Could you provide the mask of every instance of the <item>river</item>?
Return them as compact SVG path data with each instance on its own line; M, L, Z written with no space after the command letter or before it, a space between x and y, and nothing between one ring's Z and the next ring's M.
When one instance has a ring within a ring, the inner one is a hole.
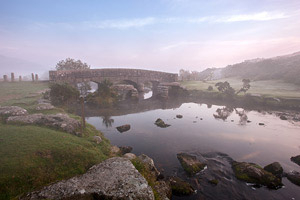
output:
M190 182L197 190L197 194L187 197L174 197L173 199L291 199L300 199L300 188L283 178L284 187L277 190L270 190L264 187L254 188L239 180L234 177L229 163L231 159L238 161L252 162L264 166L276 161L280 162L285 171L295 170L299 171L300 167L294 163L289 158L300 154L300 123L287 120L282 120L273 112L246 110L241 108L231 109L224 106L192 103L180 103L167 106L163 104L158 106L152 106L131 105L123 109L99 110L86 118L87 122L93 125L109 139L113 145L133 147L133 153L139 155L143 153L151 157L160 171L167 176L176 175ZM209 162L208 169L192 178L186 176L177 159L176 153L185 152L204 157ZM157 127L154 123L157 118L163 119L171 127L165 128ZM119 133L115 127L130 123L131 128L128 132ZM207 181L212 178L219 179L219 184L215 186ZM183 115L181 119L175 117L179 114ZM152 104L147 102L146 105Z

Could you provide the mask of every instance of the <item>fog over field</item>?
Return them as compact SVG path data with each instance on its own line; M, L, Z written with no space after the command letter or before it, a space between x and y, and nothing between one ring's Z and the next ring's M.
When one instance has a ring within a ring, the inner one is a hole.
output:
M232 0L226 1L168 0L144 1L135 1L97 2L67 1L54 3L48 0L41 2L35 0L29 1L12 0L14 1L1 1L0 12L0 60L1 74L12 71L23 73L27 71L36 71L40 73L53 69L58 61L69 57L87 62L92 68L111 67L120 67L150 69L171 72L177 72L182 69L201 71L207 68L216 67L222 67L255 58L266 58L293 53L300 50L300 42L299 1L295 0L257 1L247 1L237 2Z

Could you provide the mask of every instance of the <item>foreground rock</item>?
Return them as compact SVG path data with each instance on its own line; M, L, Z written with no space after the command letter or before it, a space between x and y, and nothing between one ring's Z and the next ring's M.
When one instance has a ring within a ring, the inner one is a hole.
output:
M4 117L15 116L21 116L26 115L28 114L27 110L24 109L20 107L16 106L3 106L5 107L0 107L0 116L6 116Z
M197 161L197 157L195 156L184 153L181 153L177 154L177 157L180 162L180 163L185 171L190 175L193 175L199 172L205 168L206 166L206 164L202 163L198 160Z
M291 161L292 161L297 164L300 165L300 155L293 157L291 157Z
M78 131L81 125L80 122L74 119L69 117L68 115L59 113L59 114L46 115L42 114L36 114L20 116L12 116L7 119L7 123L12 123L31 124L40 125L58 129L78 136L82 135L78 132Z
M253 163L239 162L235 162L235 160L232 164L232 167L236 177L237 178L244 181L258 185L262 185L266 186L271 189L277 189L281 187L282 187L281 179L276 177L276 176L269 172L263 169L259 166Z
M165 128L170 126L170 125L165 123L162 119L158 118L155 122L155 125L159 126L157 127Z
M287 173L287 176L288 180L289 180L293 183L299 186L300 186L300 173L295 171L294 171Z
M275 162L273 163L272 163L264 167L264 171L265 170L271 173L276 176L276 177L281 178L283 173L283 169L281 165L279 164L281 163Z
M171 186L172 192L174 195L178 196L182 196L194 194L195 192L194 188L187 182L183 180L178 177L170 177L169 180Z
M130 130L131 126L128 124L124 125L121 126L115 128L117 129L117 130L122 133L122 132L126 132L126 131Z
M136 158L136 155L132 153L127 153L122 156L128 159L131 160L132 160Z
M154 195L152 190L143 176L139 173L127 158L114 157L92 167L83 175L71 178L71 179L62 181L46 187L38 191L33 192L20 199L92 199L102 199L125 200L130 200L134 199L139 200L154 200Z
M138 155L139 160L143 162L145 166L155 179L157 179L157 178L160 174L160 173L155 166L153 159L144 154L143 154L139 156Z
M144 154L140 155L136 159L132 160L136 167L147 180L151 185L156 195L156 199L168 200L171 199L172 191L169 182L163 181L161 177L163 177L160 173L155 166L153 159Z

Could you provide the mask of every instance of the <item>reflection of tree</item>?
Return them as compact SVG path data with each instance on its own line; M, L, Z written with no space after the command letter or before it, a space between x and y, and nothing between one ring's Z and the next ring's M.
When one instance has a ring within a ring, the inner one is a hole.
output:
M212 104L207 104L207 108L210 109L212 106Z
M113 122L114 124L114 119L110 118L112 117L108 115L104 115L103 117L102 115L102 123L107 127L105 128L112 127Z
M230 116L234 109L233 108L225 107L223 108L219 108L216 110L216 114L213 114L213 115L216 119L220 119L225 120Z
M246 115L246 111L245 110L239 111L236 109L235 110L236 114L238 114L240 118L239 124L241 125L245 125L246 124L248 120L248 116Z

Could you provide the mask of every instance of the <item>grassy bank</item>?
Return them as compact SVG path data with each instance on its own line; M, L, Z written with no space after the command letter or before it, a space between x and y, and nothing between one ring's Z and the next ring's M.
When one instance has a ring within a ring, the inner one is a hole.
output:
M84 137L79 137L56 130L44 127L24 125L9 125L1 121L0 126L0 199L10 199L15 198L19 195L41 187L50 183L84 173L90 167L106 159L110 156L110 144L108 140L104 138L103 142L97 145L93 140L94 135L104 136L92 126L88 124L84 131ZM9 105L17 105L29 110L31 113L38 112L33 109L36 105L36 100L41 97L40 91L48 88L48 83L37 83L25 82L23 83L0 83L0 90L1 94L0 101L0 106ZM47 113L65 112L62 109L54 109L46 112Z
M300 86L298 85L282 82L284 81L274 80L270 80L266 81L253 81L250 83L251 87L249 91L246 92L255 95L267 97L286 98L299 98L300 100ZM212 86L214 92L217 92L217 87L216 89L215 85L217 82L221 82L228 81L233 88L237 91L242 87L242 81L243 80L235 78L237 79L223 79L211 81L187 81L181 82L181 85L185 87L189 90L194 90L207 91L208 86Z

